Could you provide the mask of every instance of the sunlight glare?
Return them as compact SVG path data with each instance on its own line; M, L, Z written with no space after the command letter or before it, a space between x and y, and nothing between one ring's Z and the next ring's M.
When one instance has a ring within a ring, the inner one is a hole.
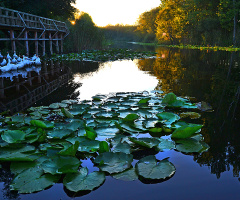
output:
M104 63L99 67L98 71L93 72L87 75L75 74L73 82L76 83L82 83L82 86L76 89L75 93L80 93L78 98L81 100L90 100L93 95L99 94L103 94L108 95L109 93L124 92L131 92L150 91L155 89L158 83L157 78L139 69L134 61L123 60L125 61L120 61L108 62Z
M130 25L134 25L138 18L140 14L146 11L156 7L160 5L160 0L147 0L149 1L143 0L124 0L120 1L104 0L101 1L97 0L90 0L86 1L80 0L76 0L76 2L75 7L79 9L81 11L88 13L92 18L94 23L98 26L105 26L109 24L114 25L119 24Z

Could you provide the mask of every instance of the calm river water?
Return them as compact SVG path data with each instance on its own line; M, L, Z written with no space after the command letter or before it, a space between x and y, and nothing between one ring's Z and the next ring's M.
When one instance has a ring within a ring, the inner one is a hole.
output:
M194 97L195 102L206 101L213 107L214 111L201 113L203 126L202 132L205 141L210 147L208 151L200 154L194 154L188 155L172 150L164 152L160 152L156 155L157 159L163 159L169 156L169 161L173 163L176 168L176 173L172 178L161 183L151 184L142 183L138 180L129 182L117 180L109 176L101 187L87 194L77 194L83 196L74 199L98 200L102 199L107 200L137 199L142 200L149 199L153 200L166 199L219 199L240 199L240 179L239 175L240 165L240 109L239 105L240 89L240 58L239 53L173 49L157 48L157 59L124 60L111 62L83 62L75 61L67 63L47 63L45 73L43 66L40 75L34 71L31 77L39 77L31 83L27 82L28 86L24 86L27 91L38 88L44 84L48 86L57 78L59 87L53 88L53 92L40 100L36 101L35 105L48 105L54 102L59 102L64 99L76 99L81 100L88 99L97 94L106 94L118 92L135 92L156 90L161 90L165 93L173 92L178 96ZM72 199L71 194L64 190L63 185L59 183L48 189L34 194L21 195L9 192L10 174L6 171L2 171L0 175L0 199L43 200L65 200ZM16 97L2 98L5 106ZM88 166L90 171L97 170L91 163L86 161L84 165ZM3 78L7 85L11 84L9 79ZM10 93L6 90L3 95ZM21 98L20 94L16 98ZM46 91L43 87L42 92ZM60 82L59 77L62 77Z

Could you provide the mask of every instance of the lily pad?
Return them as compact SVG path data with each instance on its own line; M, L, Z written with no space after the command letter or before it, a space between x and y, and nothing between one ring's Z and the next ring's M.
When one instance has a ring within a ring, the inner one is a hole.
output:
M158 162L155 157L156 156L151 155L146 157L145 157L138 161L136 165L136 170L137 174L145 179L156 180L169 178L173 176L176 170L173 164L167 160L162 160Z
M160 141L158 139L154 138L139 138L129 137L129 140L134 143L143 147L150 148L156 147L159 143Z
M11 183L11 188L12 190L16 190L20 193L31 193L43 190L48 187L51 186L57 182L60 178L60 176L58 175L44 174L44 171L40 168L37 167L28 169L25 170L14 178L12 184Z
M94 163L98 164L98 167L103 171L105 171L111 174L121 172L129 168L130 167L133 160L133 155L119 152L115 153L111 152L105 152L96 157L96 158L94 161Z
M186 125L176 129L172 134L171 138L176 139L181 139L188 138L196 134L196 132L202 128L202 125L196 124L189 124L187 125Z
M128 169L120 173L114 174L112 176L113 178L124 181L131 181L138 180L138 176L135 170L135 168L132 168Z
M156 115L160 120L161 118L161 122L167 125L170 125L174 122L180 119L180 118L177 114L169 112L161 112L163 113L159 113Z
M72 173L76 173L81 163L81 161L75 157L69 156L57 156L53 158L45 161L41 164L41 166L45 173L49 173L54 175L57 174Z
M18 143L24 141L25 137L26 134L22 131L18 130L8 130L3 132L5 133L1 135L2 139L8 143Z
M88 173L88 169L84 167L85 168L81 168L79 172L75 173L68 174L64 177L63 181L64 187L65 185L68 190L75 192L90 190L90 191L100 186L104 183L105 179L105 175L104 172L93 172L89 174Z

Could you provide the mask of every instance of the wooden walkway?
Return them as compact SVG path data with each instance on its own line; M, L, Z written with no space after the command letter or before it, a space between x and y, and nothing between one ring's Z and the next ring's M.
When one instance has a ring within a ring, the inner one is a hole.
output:
M42 49L42 55L45 55L46 51L46 43L48 40L49 46L49 50L52 55L54 51L53 45L55 47L56 53L63 53L63 41L65 37L70 33L65 23L60 21L50 19L18 11L9 9L0 6L0 30L5 34L6 38L0 38L0 42L5 41L11 41L12 50L15 51L17 50L16 44L23 45L26 51L26 54L29 55L29 47L32 43L36 46L34 47L36 55L39 55L39 45Z

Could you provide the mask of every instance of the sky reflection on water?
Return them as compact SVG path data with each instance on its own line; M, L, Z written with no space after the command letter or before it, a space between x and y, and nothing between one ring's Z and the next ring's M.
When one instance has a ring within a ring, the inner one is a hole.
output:
M73 82L76 84L78 83L82 83L82 86L76 89L74 93L80 93L78 97L81 100L90 100L93 95L100 94L106 94L120 92L130 92L149 91L154 90L158 83L156 76L151 75L147 72L142 71L137 67L136 61L126 60L121 61L107 62L100 64L99 68L97 71L87 74L74 74Z

